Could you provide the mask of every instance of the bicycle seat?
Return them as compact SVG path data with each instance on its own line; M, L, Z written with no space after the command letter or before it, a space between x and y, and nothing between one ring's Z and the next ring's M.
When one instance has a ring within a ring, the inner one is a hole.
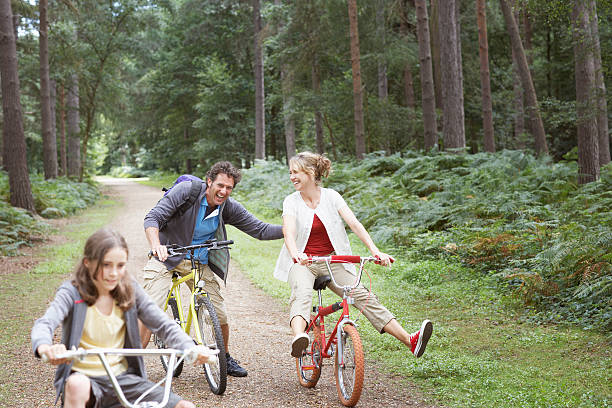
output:
M327 286L330 281L331 281L331 277L328 275L324 275L326 276L321 276L316 278L313 287L313 289L318 291L320 290L324 290Z

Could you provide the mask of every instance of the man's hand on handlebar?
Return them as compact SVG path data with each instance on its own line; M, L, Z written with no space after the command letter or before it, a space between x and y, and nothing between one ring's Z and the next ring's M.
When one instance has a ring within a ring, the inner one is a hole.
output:
M164 245L158 244L160 245L153 246L151 249L152 255L156 256L159 260L159 261L163 262L167 259L169 254L168 253L167 247Z

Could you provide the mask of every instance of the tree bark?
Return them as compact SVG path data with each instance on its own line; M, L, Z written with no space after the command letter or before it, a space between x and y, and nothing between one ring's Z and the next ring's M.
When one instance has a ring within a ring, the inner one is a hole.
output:
M283 104L283 116L284 126L285 142L287 163L290 158L296 155L295 134L295 121L293 111L294 99L292 94L293 76L287 65L283 62L281 62L280 71L282 92ZM285 22L281 21L279 23L279 31L282 31ZM275 0L275 6L281 6L281 0Z
M61 176L68 176L67 167L66 140L66 116L65 93L65 88L63 82L60 87L59 119L60 129L60 148L61 170Z
M440 0L431 0L431 11L429 21L430 42L431 46L430 52L432 59L433 72L435 96L435 104L436 108L441 110L443 106L443 95L441 74L440 51L439 20ZM442 7L446 7L445 3Z
M378 67L378 95L380 99L387 99L388 95L388 89L387 66L385 58L385 0L377 0L376 9L376 33L378 41Z
M3 125L4 165L8 173L9 182L10 202L12 206L23 208L34 214L35 210L29 177L27 162L26 145L23 124L23 113L20 98L20 87L16 46L16 39L14 31L13 17L10 0L0 0L0 80L2 93Z
M80 125L79 100L79 84L77 75L73 74L70 79L70 87L68 90L66 101L67 115L67 137L68 141L67 146L67 176L77 178L80 176L81 160Z
M49 62L48 53L48 32L47 9L47 0L39 0L40 25L39 28L39 49L40 83L41 127L42 140L43 142L43 161L44 175L45 179L52 179L57 177L57 152L56 141L52 129L52 122L50 96Z
M492 105L488 51L487 27L486 18L486 0L476 0L477 20L479 36L480 73L482 97L483 130L484 138L484 150L488 152L495 152L495 146L494 131L492 113Z
M255 156L256 159L266 159L265 144L265 105L264 82L264 72L262 42L262 30L260 8L260 0L253 0L254 45L254 67L255 89L255 133L256 131Z
M601 55L600 37L599 34L597 9L595 0L590 0L589 5L591 33L593 44L594 59L595 81L597 105L597 120L598 134L599 162L600 166L604 166L611 161L609 128L607 111L606 88L603 73Z
M51 126L52 138L55 142L55 147L56 153L55 153L57 172L59 176L59 167L57 147L57 94L57 81L53 79L50 79L50 90L49 88L50 94L51 122Z
M538 155L548 154L548 148L544 129L540 113L535 90L525 54L520 37L518 28L509 4L507 0L500 0L500 4L510 38L512 48L516 55L517 66L523 87L526 107L528 113L530 130L535 140L535 150Z
M578 181L580 185L599 179L599 158L596 103L595 92L595 74L593 52L593 42L590 34L591 30L589 18L589 9L583 0L574 0L572 15L575 67L576 95L578 145L578 164L579 170Z
M428 16L426 0L416 0L415 3L417 22L417 36L419 47L420 75L421 83L422 106L424 126L424 146L425 150L430 150L436 147L438 143L436 116L436 108L434 84L432 65Z
M444 149L465 149L466 145L465 138L465 131L463 97L462 63L460 51L459 25L456 0L450 0L439 10L440 44L440 50L443 96L443 127Z
M354 107L355 144L356 157L361 160L365 155L365 143L363 106L363 95L361 74L360 61L360 55L357 12L357 7L356 0L348 0L348 10L350 29L350 45L352 68Z
M515 50L512 47L513 75L514 108L514 133L515 143L513 147L521 149L525 148L524 138L525 128L524 94L523 88L521 82L517 59ZM515 21L517 21L519 15L518 10L515 13Z
M315 126L315 146L317 153L322 154L324 151L323 121L321 112L319 108L318 98L320 97L320 72L316 54L312 54L312 83L313 91L317 100L315 104L314 118Z

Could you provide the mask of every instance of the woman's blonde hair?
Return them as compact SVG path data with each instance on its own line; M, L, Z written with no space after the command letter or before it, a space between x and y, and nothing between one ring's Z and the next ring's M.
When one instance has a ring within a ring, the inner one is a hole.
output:
M90 306L94 304L97 299L99 294L94 282L102 268L105 255L111 250L115 248L119 248L125 251L127 258L128 252L127 243L122 235L112 229L104 228L97 231L90 236L85 244L83 257L76 268L72 282L79 292L84 301ZM134 303L134 293L131 280L131 276L126 272L115 288L111 291L111 295L121 309L125 311L132 307ZM95 265L95 270L91 270L85 264L86 258L89 262L89 265Z
M290 159L289 165L300 171L313 175L315 180L316 184L321 184L322 178L327 177L331 172L331 161L323 155L314 153L307 151L299 153Z

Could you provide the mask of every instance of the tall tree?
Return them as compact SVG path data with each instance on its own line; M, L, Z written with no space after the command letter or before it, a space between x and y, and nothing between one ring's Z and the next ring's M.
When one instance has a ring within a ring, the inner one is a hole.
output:
M323 120L321 110L320 111L318 100L315 104L314 121L315 119L315 145L317 153L322 154L324 151ZM314 94L317 99L320 98L321 90L321 86L320 69L318 61L317 54L313 52L312 61L312 85Z
M465 122L463 100L463 83L461 49L459 30L458 0L450 0L439 10L439 20L440 38L444 39L440 44L441 57L442 85L444 98L443 103L443 127L444 149L462 149L466 148L465 135Z
M66 133L66 119L65 88L63 83L61 83L60 88L58 119L59 119L60 155L60 160L61 164L59 173L63 176L68 176L67 166Z
M517 65L523 88L526 108L528 114L530 131L535 140L535 150L538 155L548 154L548 150L543 123L541 117L536 94L531 75L517 25L508 0L500 0L500 4L509 35L512 48L515 54Z
M47 0L39 0L39 13L40 17L39 28L39 52L40 74L40 95L42 139L43 141L43 161L44 175L45 179L49 179L56 178L58 174L57 163L57 149L55 135L53 131L51 102L50 95L49 61L48 50L48 32L47 9Z
M595 95L595 75L593 51L593 40L591 36L590 15L588 6L584 0L574 0L572 15L575 65L576 99L578 144L578 165L579 169L578 182L583 184L597 180L599 176L599 156L597 122L597 103Z
M281 90L283 102L283 119L287 160L296 155L295 134L296 127L295 124L295 119L293 111L294 107L293 86L293 75L289 68L288 64L283 60L280 67L281 83ZM285 25L283 19L280 19L278 25L278 31L282 32ZM281 0L275 0L274 4L278 7L281 5Z
M0 80L2 93L3 125L4 165L8 172L9 181L10 201L12 206L23 208L31 212L35 212L34 202L29 178L26 153L26 147L23 123L23 114L20 95L20 85L18 73L18 66L16 44L13 21L13 17L10 0L0 0Z
M67 121L67 176L77 178L81 175L81 140L80 136L79 87L79 82L78 75L74 74L70 78L70 83L66 99Z
M518 66L518 62L515 50L511 46L512 50L512 62L513 84L513 95L514 97L513 102L514 110L513 114L514 132L514 142L513 147L521 149L525 148L524 138L525 128L524 97L524 93L522 85ZM519 14L519 10L515 9L514 16L515 14L515 21L518 21Z
M422 106L424 126L424 146L427 151L437 146L438 142L436 116L436 108L434 82L430 42L428 15L426 0L415 0L415 4L417 20L417 35L419 47L421 90Z
M412 113L416 107L414 89L414 84L412 72L412 61L409 60L405 63L403 71L404 101L404 105L410 108L411 114L411 119L413 118ZM407 13L405 0L399 1L400 33L407 39L410 33L408 22L408 13Z
M348 0L348 7L350 38L350 48L352 68L354 108L355 145L356 158L363 159L366 150L365 143L363 105L363 94L360 61L360 52L358 26L358 16L356 0Z
M483 128L484 138L484 150L488 152L495 152L495 145L492 112L492 104L490 78L489 66L487 28L486 17L486 0L476 0L477 22L478 26L479 40L480 72L482 103Z
M386 29L385 24L385 0L377 0L376 7L376 34L378 42L378 61L377 65L378 71L378 97L381 99L387 99L388 93L388 89L387 66L385 56L385 45L386 47L385 33Z
M589 0L590 27L593 45L593 50L595 77L595 81L597 106L597 125L598 131L599 163L601 167L611 162L610 145L610 141L607 109L606 88L603 73L601 54L601 49L599 31L599 24L596 4L596 0Z
M254 36L254 67L255 89L255 120L256 126L255 130L256 134L255 155L255 159L265 159L266 155L265 150L265 106L264 83L264 68L262 42L262 28L260 8L260 0L253 0L253 14Z

